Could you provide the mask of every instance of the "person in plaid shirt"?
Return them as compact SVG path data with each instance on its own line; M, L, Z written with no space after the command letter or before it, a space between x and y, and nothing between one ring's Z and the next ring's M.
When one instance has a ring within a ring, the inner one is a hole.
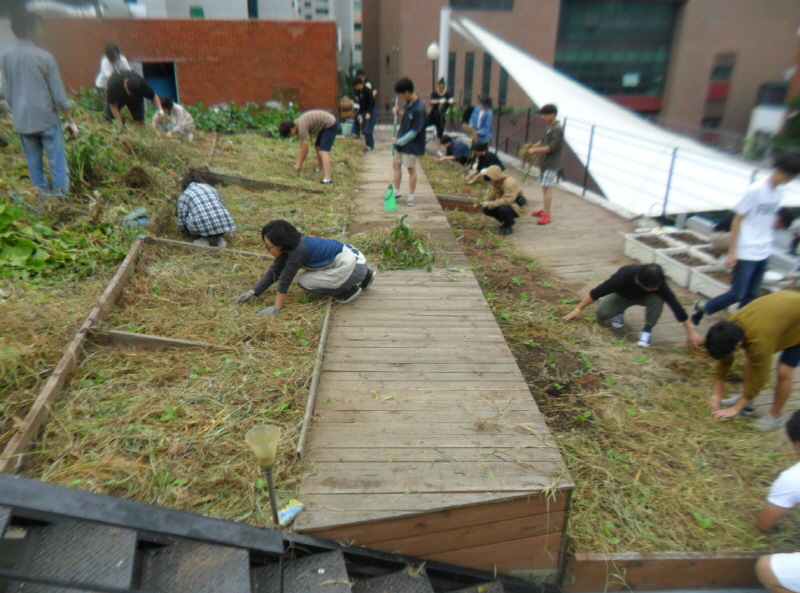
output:
M235 231L235 225L232 217L223 204L219 195L216 190L205 182L200 172L192 170L182 179L182 193L178 199L176 216L179 231L186 235L198 237L193 240L194 245L226 247L227 243L224 237L225 232L231 234Z

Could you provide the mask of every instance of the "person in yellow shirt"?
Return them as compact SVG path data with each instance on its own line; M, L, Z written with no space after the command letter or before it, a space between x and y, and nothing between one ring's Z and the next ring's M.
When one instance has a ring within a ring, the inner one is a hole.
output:
M726 320L714 324L707 333L705 344L708 353L718 362L713 394L708 403L715 418L729 418L741 413L745 415L755 412L751 402L759 393L766 383L774 353L781 352L777 370L777 381L774 400L770 412L755 423L756 428L766 431L772 431L781 427L781 412L793 385L792 378L793 372L800 362L800 293L787 290L753 300ZM733 362L733 355L738 348L743 348L747 356L744 377L744 390L742 395L724 399L726 380ZM729 407L720 409L720 405Z

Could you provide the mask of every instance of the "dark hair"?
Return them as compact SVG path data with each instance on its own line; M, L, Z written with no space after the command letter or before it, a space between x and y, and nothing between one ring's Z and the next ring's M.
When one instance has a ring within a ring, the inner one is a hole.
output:
M472 150L474 152L487 152L489 147L488 143L482 142L478 142L474 144L473 143Z
M542 106L539 111L540 114L557 114L558 111L556 106L553 104L547 104L543 106Z
M261 232L262 241L268 238L273 245L280 247L282 251L287 252L291 251L299 245L302 235L293 225L281 219L271 221L264 226Z
M438 80L437 84L445 85L446 87L446 81L444 77L442 77Z
M661 266L657 264L644 264L638 269L635 276L636 280L645 288L652 289L660 287L665 279L663 270Z
M187 187L192 183L200 183L208 185L214 185L210 181L205 178L202 170L196 169L192 169L181 179L181 192L186 191Z
M358 70L357 68L355 75L358 77L367 75L365 69L361 68L360 68Z
M724 359L732 354L736 349L738 345L745 338L744 331L736 323L729 321L720 321L711 326L706 334L705 345L706 349L711 357L718 360Z
M279 125L279 133L281 137L286 138L292 134L292 130L295 126L294 121L290 120L283 120Z
M364 82L361 78L357 77L354 77L352 81L352 86L354 87L365 84L364 83Z
M400 94L408 92L414 93L414 85L410 78L406 77L403 77L396 82L394 89L395 93Z
M488 96L480 97L479 104L487 108L491 108L492 104L492 98Z
M113 65L119 60L121 53L117 45L113 43L108 43L105 48L104 54L109 60Z
M159 97L162 108L166 111L171 111L172 109L174 104L170 97L160 96Z
M791 442L796 444L796 443L800 442L800 410L796 410L787 422L785 427L787 435Z
M448 135L443 135L440 140L442 145L451 143L453 141L451 137Z
M24 4L18 6L12 11L10 19L12 31L17 39L28 39L35 29L40 20L38 15L28 10Z
M789 152L781 155L775 159L774 164L775 168L787 175L796 176L800 173L800 154Z
M794 221L795 217L791 214L787 208L783 207L778 210L777 215L777 222L776 226L780 229L788 229Z

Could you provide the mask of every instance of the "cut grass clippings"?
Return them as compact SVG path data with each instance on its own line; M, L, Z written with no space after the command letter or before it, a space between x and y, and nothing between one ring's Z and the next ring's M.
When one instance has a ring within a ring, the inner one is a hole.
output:
M566 323L560 319L573 309L578 299L557 277L534 262L516 256L486 217L449 211L448 216L499 323L568 466L576 487L572 495L568 532L573 552L657 552L794 550L800 534L800 522L795 518L784 519L779 532L763 535L754 528L755 515L763 505L770 485L780 472L798 461L784 434L766 434L753 429L749 420L713 421L705 404L710 392L714 362L704 354L678 349L672 352L640 349L614 332L596 323L588 310L581 321Z

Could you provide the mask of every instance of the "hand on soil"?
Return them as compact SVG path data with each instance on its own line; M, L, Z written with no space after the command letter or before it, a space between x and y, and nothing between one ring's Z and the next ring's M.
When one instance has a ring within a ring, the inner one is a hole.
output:
M688 341L690 348L700 349L703 345L703 339L700 334L695 331L688 335Z
M734 417L738 414L739 410L734 407L730 407L732 408L727 408L723 410L718 410L712 413L715 419L721 419Z
M580 316L580 312L576 310L573 310L568 314L563 317L562 316L562 320L567 321L573 320L579 318Z
M239 304L244 303L251 299L251 298L255 296L252 291L248 291L246 292L241 294L235 299L235 303Z
M280 310L276 306L272 305L257 311L257 315L264 317L267 316L276 315Z
M296 164L293 167L294 170L296 171L300 171L301 167L300 165Z
M713 413L719 411L719 408L722 398L721 396L715 394L710 397L707 403Z

